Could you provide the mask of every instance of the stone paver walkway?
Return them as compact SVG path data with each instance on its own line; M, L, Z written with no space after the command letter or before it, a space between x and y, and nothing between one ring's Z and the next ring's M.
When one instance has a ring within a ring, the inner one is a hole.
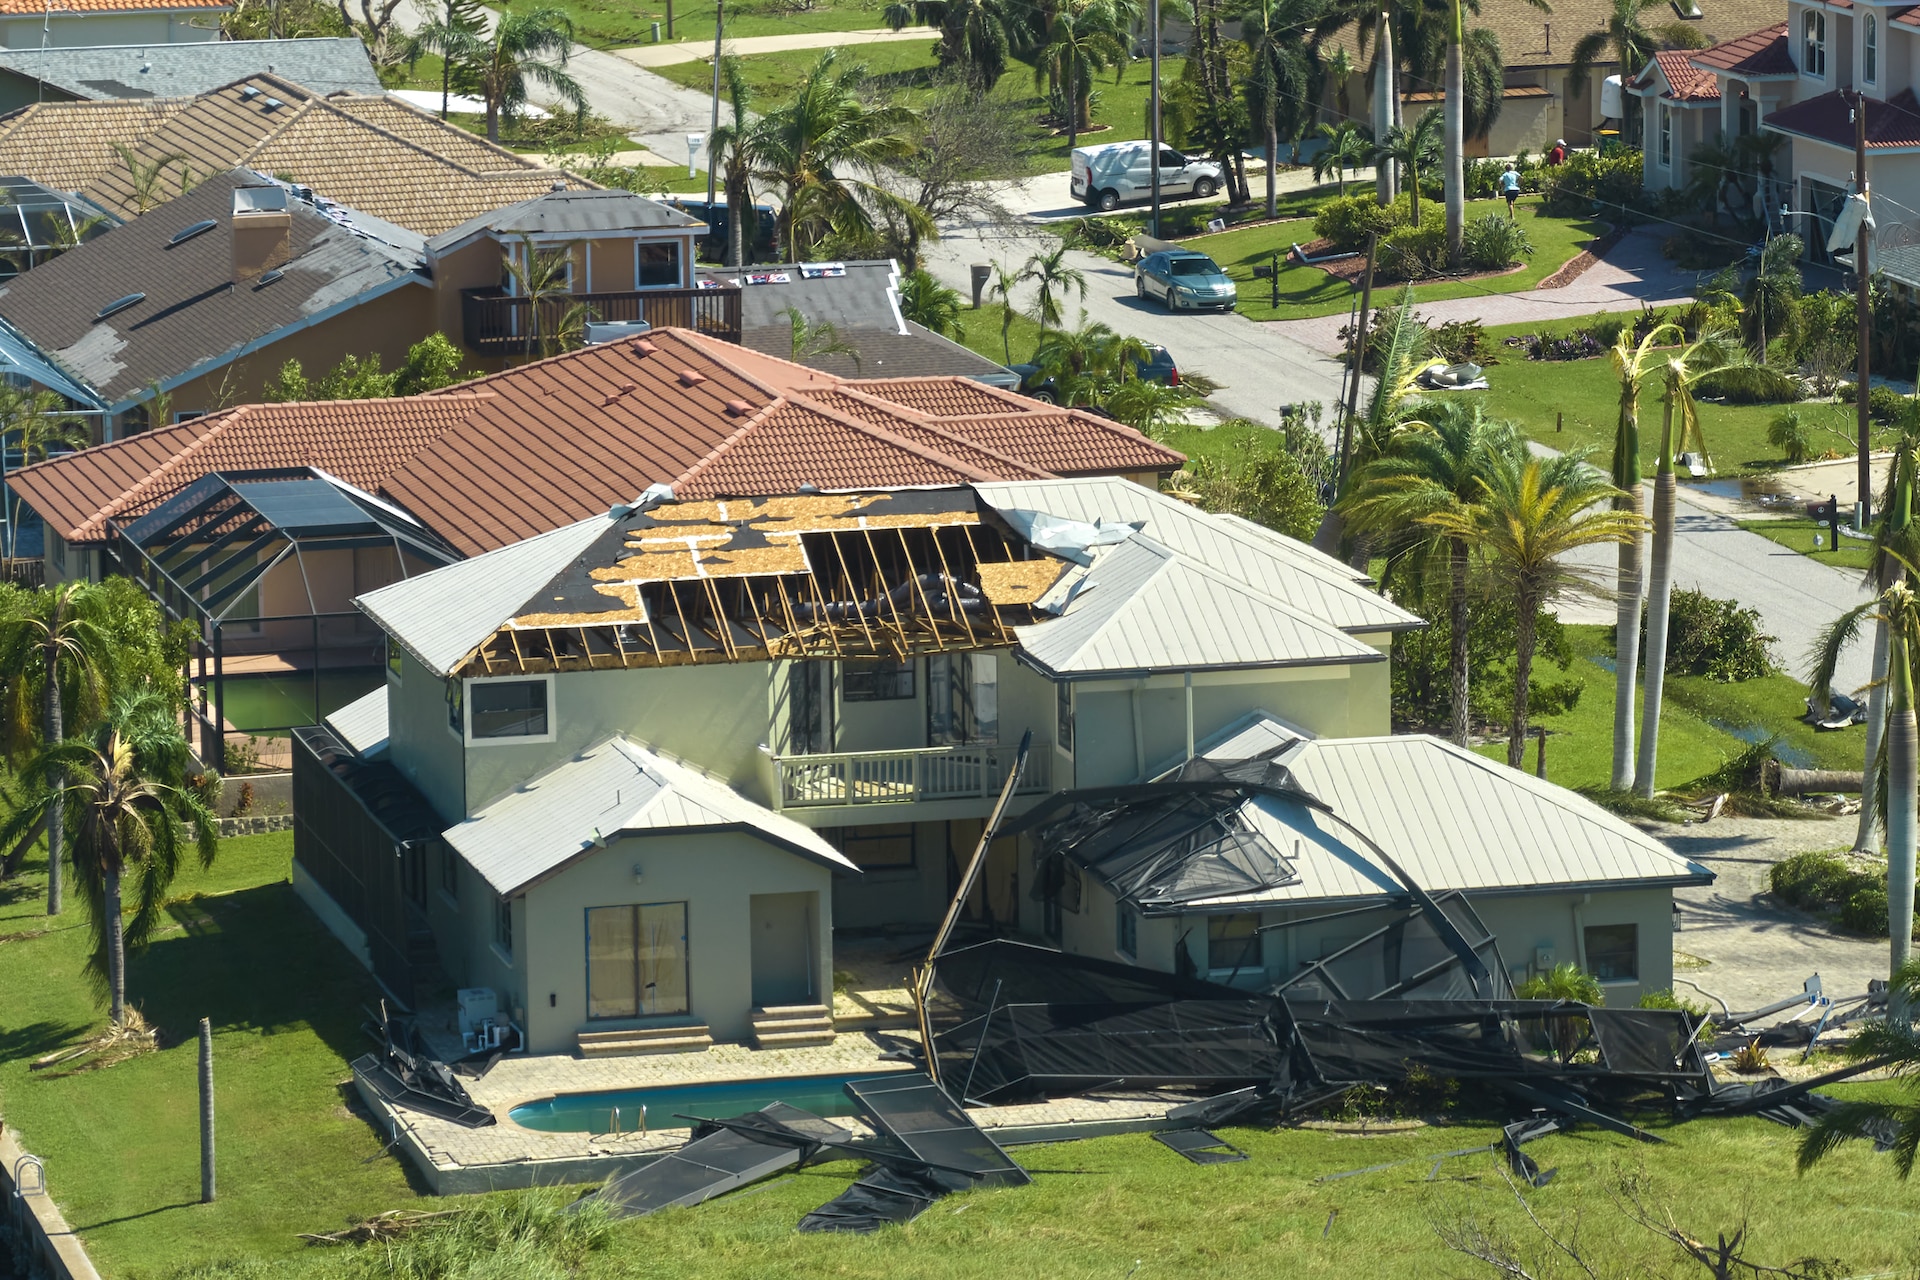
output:
M1695 273L1679 270L1661 254L1662 232L1653 228L1640 228L1624 236L1607 255L1566 287L1506 293L1493 292L1460 299L1415 303L1417 312L1431 323L1476 319L1487 325L1536 323L1601 312L1639 309L1645 303L1662 306L1689 301L1696 282ZM1266 322L1268 326L1316 350L1337 356L1343 350L1337 333L1350 319L1344 310L1336 315L1299 320Z
M884 28L738 38L724 42L723 52L739 56L793 50L841 47L887 42L937 39L938 33L929 27L911 27L896 31ZM711 59L711 40L648 45L612 50L614 55L643 68L653 68Z

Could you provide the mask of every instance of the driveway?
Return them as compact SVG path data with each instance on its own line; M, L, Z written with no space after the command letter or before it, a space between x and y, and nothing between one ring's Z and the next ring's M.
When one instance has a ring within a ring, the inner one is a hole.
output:
M1889 942L1837 933L1814 917L1779 903L1771 895L1768 874L1774 864L1799 851L1842 849L1852 842L1855 818L1798 820L1723 818L1692 827L1649 826L1648 830L1677 853L1709 868L1718 878L1712 887L1676 890L1679 930L1673 937L1677 979L1686 979L1725 1001L1735 1012L1761 1007L1799 991L1806 978L1817 972L1829 997L1864 995L1869 980L1886 977L1889 966ZM1682 996L1693 996L1684 983L1675 983Z
M938 32L929 27L909 27L898 31L885 28L835 32L822 32L740 38L726 41L723 46L723 53L743 56L791 50L840 47L889 42L938 39ZM711 40L682 40L676 42L625 48L611 51L614 55L639 67L652 68L711 59Z

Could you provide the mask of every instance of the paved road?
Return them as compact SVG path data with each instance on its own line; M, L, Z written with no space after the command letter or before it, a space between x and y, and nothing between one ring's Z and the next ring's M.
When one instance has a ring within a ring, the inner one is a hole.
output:
M888 42L938 39L938 33L929 27L911 27L896 31L887 28L834 32L818 32L741 38L724 42L723 52L742 56L790 50L841 47ZM711 59L711 39L705 41L685 40L669 44L646 45L609 51L618 57L644 69Z

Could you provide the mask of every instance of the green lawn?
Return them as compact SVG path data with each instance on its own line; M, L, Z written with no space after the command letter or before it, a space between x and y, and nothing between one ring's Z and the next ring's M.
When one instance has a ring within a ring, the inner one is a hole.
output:
M1239 313L1255 320L1286 320L1345 313L1358 297L1353 286L1313 266L1280 264L1279 306L1272 305L1272 282L1252 276L1255 265L1266 265L1275 251L1283 255L1297 242L1304 245L1314 238L1312 221L1305 219L1195 237L1182 243L1213 256L1239 284ZM1549 217L1540 211L1537 198L1526 198L1520 204L1519 217L1535 248L1525 267L1509 274L1466 281L1443 281L1415 287L1416 303L1508 293L1533 288L1606 230L1605 224L1590 220ZM1490 213L1505 214L1503 200L1471 201L1467 208L1468 220ZM1379 284L1374 291L1375 304L1396 299L1402 286Z
M1861 540L1842 537L1837 554L1832 548L1826 524L1803 517L1745 520L1737 522L1741 528L1758 534L1798 552L1811 555L1824 563L1846 568L1865 569L1870 561L1869 544ZM1820 536L1823 545L1816 550L1813 540L1816 533ZM1843 515L1843 524L1851 519L1850 515Z
M1043 173L1065 173L1071 166L1066 136L1039 122L1045 100L1034 92L1031 68L1013 62L996 89L1021 111L1026 140L1018 154L1008 156L1001 178ZM924 100L932 85L936 68L932 40L848 46L842 61L867 67L877 87L891 92L891 101L910 106ZM1095 86L1094 123L1111 127L1080 136L1081 146L1136 137L1143 131L1150 78L1146 61L1130 62L1118 84L1110 72ZM743 71L755 94L755 109L763 111L789 98L819 57L820 48L757 54L742 59ZM657 73L686 87L703 91L711 88L711 61L700 61L657 68ZM1179 78L1182 59L1163 58L1163 83ZM1060 192L1062 204L1069 200L1064 180Z
M778 3L774 0L729 0L726 6L726 36L733 38L884 28L880 0L837 0L833 3L807 5ZM667 41L668 0L642 0L638 3L620 3L616 0L507 0L494 6L509 13L558 6L574 23L576 40L595 48L618 48L651 44L651 23L660 22L662 43ZM712 48L716 0L687 0L671 4L674 40Z
M1656 784L1663 788L1676 788L1714 771L1768 735L1778 735L1780 756L1799 767L1859 768L1863 741L1860 731L1819 732L1798 720L1807 688L1794 674L1782 674L1727 685L1691 675L1668 677ZM1567 628L1576 659L1566 673L1536 664L1536 677L1554 681L1579 677L1585 686L1575 708L1565 715L1537 718L1552 734L1547 749L1548 779L1569 787L1606 786L1610 779L1615 681L1608 627L1580 626ZM1791 673L1800 672L1803 655L1778 652L1773 655ZM1484 755L1505 760L1505 741L1478 748ZM1525 766L1531 771L1536 755L1530 745Z
M1489 390L1459 394L1484 406L1489 416L1514 422L1531 438L1559 449L1591 448L1603 459L1610 456L1617 424L1619 384L1607 357L1570 361L1530 361L1520 349L1500 348L1499 362L1488 369ZM1721 475L1785 465L1777 448L1766 441L1768 424L1783 411L1780 405L1730 405L1700 402L1700 420L1714 470ZM1641 437L1644 472L1651 477L1656 466L1663 411L1657 388L1649 385L1641 397ZM1810 427L1851 430L1855 412L1851 406L1828 403L1805 403L1797 407Z
M51 1192L105 1274L125 1277L219 1255L292 1253L296 1231L323 1229L415 1200L399 1162L377 1156L381 1143L366 1120L350 1112L347 1062L371 1047L357 1026L378 992L368 976L295 898L288 881L292 834L225 840L212 870L182 872L171 922L129 966L129 997L161 1032L166 1049L100 1070L29 1072L27 1063L103 1025L105 1009L80 978L89 935L85 907L74 903L43 937L18 936L44 927L44 874L31 874L0 893L0 1114L46 1162ZM196 1026L203 1015L214 1024L219 1199L212 1207L197 1204L199 1184Z
M1003 363L1031 362L1040 336L1039 325L1025 314L1015 309L1003 346L1002 321L1006 308L1002 303L983 300L979 310L963 304L959 317L962 332L957 338L963 345L992 360ZM970 302L970 297L963 296L963 302Z

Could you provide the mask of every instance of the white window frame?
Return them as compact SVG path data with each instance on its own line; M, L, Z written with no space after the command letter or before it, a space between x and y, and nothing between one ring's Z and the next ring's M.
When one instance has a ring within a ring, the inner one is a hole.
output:
M492 747L552 743L556 736L557 709L553 674L548 674L468 678L462 681L462 715L464 744L469 747ZM540 682L546 686L547 719L547 732L543 735L477 738L472 734L473 688L477 685Z
M513 968L516 942L513 914L513 898L495 894L489 946L496 957L508 967ZM501 938L504 932L505 936L504 945ZM502 927L503 916L505 923L504 931Z
M676 237L644 238L634 240L633 282L635 292L685 287L690 258L689 251L689 241ZM641 278L643 249L654 245L665 245L674 248L676 260L676 276L674 281L668 284L643 284Z
M1663 103L1659 108L1658 131L1658 163L1662 168L1671 169L1673 162L1673 109Z
M1827 57L1826 13L1810 8L1804 11L1802 18L1802 58L1801 73L1824 81L1826 77Z
M1878 20L1876 15L1870 12L1864 15L1863 24L1863 36L1862 81L1867 84L1877 84L1878 42Z

